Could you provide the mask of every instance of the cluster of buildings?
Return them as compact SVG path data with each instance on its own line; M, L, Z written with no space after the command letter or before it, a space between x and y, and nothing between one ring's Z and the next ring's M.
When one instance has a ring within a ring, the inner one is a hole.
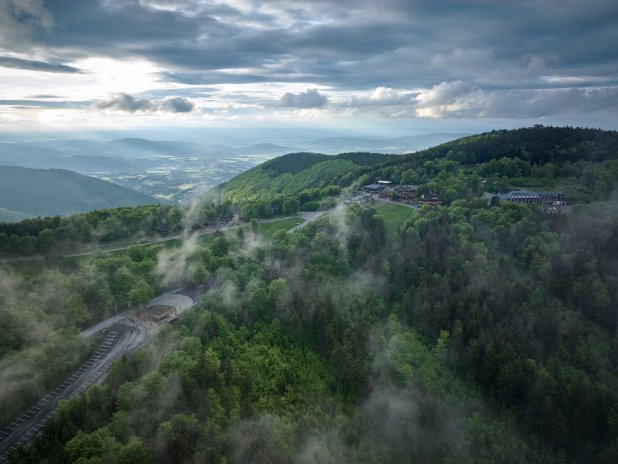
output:
M366 185L356 192L350 201L361 203L369 203L376 200L374 198L382 198L406 204L418 203L420 205L426 205L439 206L443 203L439 193L427 193L418 194L418 186L414 185L393 185L391 181L380 180L373 184Z
M435 206L440 206L444 203L440 194L436 192L424 193L419 194L417 185L393 185L391 181L380 180L375 183L366 185L355 191L349 201L361 204L371 204L380 198L407 204L413 204ZM557 191L535 191L523 189L519 190L501 191L496 193L486 192L482 195L488 202L495 201L503 201L541 206L548 212L565 212L573 202L565 200L563 192Z
M419 194L417 185L393 185L392 181L380 180L373 184L368 184L355 191L349 202L364 204L374 203L376 199L381 198L406 204L413 204L435 206L441 206L443 201L439 193L435 192ZM486 192L482 195L489 203L493 200L506 201L513 203L521 203L542 206L549 212L565 212L573 202L564 200L564 193L555 191L549 192L541 192L530 190L509 190L495 193Z

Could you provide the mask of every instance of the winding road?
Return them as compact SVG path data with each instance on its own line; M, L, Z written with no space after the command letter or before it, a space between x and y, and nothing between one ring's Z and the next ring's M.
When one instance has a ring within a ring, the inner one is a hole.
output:
M150 337L146 327L128 319L129 311L109 318L81 332L80 336L87 338L102 332L105 336L97 352L84 363L70 376L54 390L50 391L36 403L25 410L8 425L0 430L0 464L8 461L8 456L10 452L29 443L52 417L60 401L82 394L87 388L95 383L103 381L113 362L126 354L136 351ZM195 304L191 298L176 291L164 294L152 300L149 304L165 304L177 306L179 313L191 307ZM292 232L305 226L328 211L322 211L313 213L299 213L304 221L287 231ZM43 257L34 257L1 259L0 262L37 260ZM140 246L172 239L168 238L139 244ZM77 256L95 253L95 250L70 255ZM226 226L221 229L233 229L235 226Z
M144 327L120 316L116 316L96 326L85 335L89 336L104 330L105 336L97 352L83 364L68 378L54 390L49 392L36 403L27 409L10 424L0 431L0 463L7 462L9 452L30 442L53 415L59 401L68 399L73 396L82 394L90 386L104 379L113 361L138 349L147 340L147 334Z
M36 403L25 410L9 425L0 430L0 463L8 462L8 453L18 448L25 445L31 441L53 415L59 402L81 394L91 385L103 381L113 362L126 354L134 352L144 344L150 335L145 326L135 322L127 318L133 311L126 311L109 318L81 332L79 336L87 338L100 333L104 333L104 338L97 352L84 363L70 376L54 390L49 392ZM160 295L149 302L148 306L156 304L164 304L175 306L179 313L194 306L195 302L191 297L178 292L183 289Z

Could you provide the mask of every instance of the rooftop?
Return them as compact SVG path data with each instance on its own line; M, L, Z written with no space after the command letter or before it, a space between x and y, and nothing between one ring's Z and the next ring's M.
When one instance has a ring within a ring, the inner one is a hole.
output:
M173 311L176 309L172 306L163 305L159 304L155 304L157 305L154 305L144 309L143 312L148 314L154 317L160 317L171 311Z

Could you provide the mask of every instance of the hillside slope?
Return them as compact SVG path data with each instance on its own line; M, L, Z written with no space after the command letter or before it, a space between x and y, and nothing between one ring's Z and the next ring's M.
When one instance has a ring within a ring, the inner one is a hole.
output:
M396 184L417 184L420 191L435 191L441 193L447 202L477 196L485 192L496 192L501 190L518 189L560 190L572 201L585 201L606 199L618 184L618 132L581 128L536 126L531 128L493 131L459 139L417 153L401 156L369 171L354 181L358 186L379 179L389 180Z
M42 216L65 215L73 213L122 206L134 206L146 204L158 204L158 200L138 192L117 185L112 183L86 176L70 171L56 169L42 170L8 166L0 166L0 207L26 216Z
M402 155L388 155L372 153L345 153L334 156L314 153L292 153L268 161L220 185L210 193L228 213L240 209L242 218L267 217L278 213L291 214L299 208L308 211L332 205L333 200L325 198L339 195L347 187L361 187L381 180L390 181L393 187L400 185L416 185L419 193L437 192L446 204L463 199L470 200L487 192L496 193L503 190L524 189L545 191L558 189L569 201L590 201L606 199L618 185L618 132L581 128L537 126L513 130L498 130L461 138L418 152ZM214 217L220 214L221 209L209 208L209 215ZM389 190L388 196L395 199L398 195Z
M251 201L272 201L278 198L293 195L297 195L305 189L314 188L323 188L338 181L345 176L355 177L363 168L394 160L397 156L368 153L348 153L335 156L313 153L292 153L268 161L248 171L217 187L223 202L239 203Z
M516 158L535 164L544 164L548 162L560 163L582 161L599 162L612 159L618 159L618 132L584 128L535 126L513 130L498 130L465 137L436 146L412 155L407 155L408 158L419 156L435 158L441 158L447 156L450 151L456 152L454 158L459 162L480 163L503 157Z

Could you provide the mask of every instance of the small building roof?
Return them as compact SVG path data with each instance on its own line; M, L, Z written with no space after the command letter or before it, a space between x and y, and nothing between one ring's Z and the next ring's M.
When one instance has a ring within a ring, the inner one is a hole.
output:
M544 192L536 192L540 195L538 196L562 196L563 194L563 192L557 191L548 191Z
M509 193L512 196L538 196L538 193L534 191L524 190L514 190Z
M154 317L160 317L165 315L171 311L175 311L175 307L165 305L158 304L151 306L144 309L143 312L148 314Z

